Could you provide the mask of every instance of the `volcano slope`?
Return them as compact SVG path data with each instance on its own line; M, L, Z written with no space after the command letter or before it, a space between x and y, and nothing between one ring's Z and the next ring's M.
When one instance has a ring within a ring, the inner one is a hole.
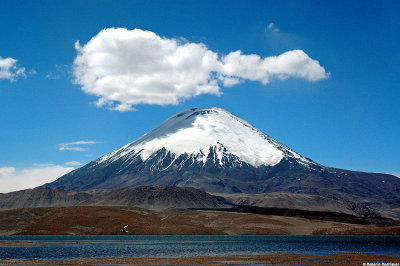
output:
M218 108L189 109L175 115L156 128L135 141L80 168L75 170L44 186L60 188L71 191L83 191L95 189L115 189L130 186L165 186L192 187L214 193L244 193L248 194L282 192L282 193L316 195L338 201L346 200L374 208L387 217L400 217L400 179L392 175L344 170L324 166L300 155L262 132L248 123L225 110Z

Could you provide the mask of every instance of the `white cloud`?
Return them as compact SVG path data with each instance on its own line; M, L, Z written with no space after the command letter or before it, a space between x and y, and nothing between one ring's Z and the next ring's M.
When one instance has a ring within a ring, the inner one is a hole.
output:
M55 180L60 177L75 169L72 167L66 167L58 165L48 166L37 168L38 167L18 170L13 167L4 167L0 168L0 193L5 193L24 189L33 188Z
M37 73L38 72L34 69L31 69L29 72L30 75L36 75Z
M393 175L400 178L400 173L390 173L388 174Z
M274 23L270 23L267 27L268 30L275 32L279 32L279 28L276 27Z
M58 149L61 151L85 151L88 149L80 146L88 145L97 144L101 142L93 141L75 141L77 142L64 143L58 144Z
M33 166L36 167L45 167L54 166L54 164L52 163L44 163L40 164L38 163L34 163Z
M72 166L78 166L82 165L82 163L77 161L73 161L69 162L66 162L65 165Z
M268 84L271 80L275 78L283 80L290 77L297 78L302 78L311 81L317 81L329 77L329 74L320 66L319 62L310 58L306 53L301 50L293 50L284 53L278 56L273 56L262 59L259 55L243 55L241 51L232 52L222 58L223 65L222 72L224 74L231 78L245 79L262 82L264 84Z
M24 77L26 76L25 72L25 68L23 67L18 66L17 63L18 60L10 57L6 58L4 58L0 56L0 79L6 79L10 81L10 82L14 82L19 77Z
M261 81L264 85L274 78L283 80L290 77L301 78L311 81L316 81L330 77L328 72L315 60L311 59L307 54L300 50L292 50L278 56L262 58L258 55L243 55L241 51L232 52L225 56L221 56L207 48L203 43L192 43L182 40L163 38L152 32L138 29L130 30L122 28L109 28L101 31L86 44L82 46L77 41L76 45L77 55L74 61L74 69L75 83L79 84L85 92L98 97L97 106L112 110L125 111L134 110L134 106L140 104L175 105L183 100L195 97L202 94L211 94L218 95L222 94L220 86L228 87L247 80Z

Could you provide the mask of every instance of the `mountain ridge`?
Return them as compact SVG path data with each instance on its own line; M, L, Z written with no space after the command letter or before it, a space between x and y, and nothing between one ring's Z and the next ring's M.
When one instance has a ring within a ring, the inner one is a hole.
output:
M5 193L0 193L0 209L7 209L41 207L59 207L82 206L133 206L151 209L182 208L219 208L228 207L232 206L221 197L215 196L194 188L168 187L159 187L143 186L141 187L127 187L115 190L94 191L72 192L57 188L52 188L44 187L13 192Z
M317 195L336 200L347 200L369 204L376 209L395 210L394 216L400 216L400 179L392 175L345 170L323 166L299 154L265 134L247 122L220 108L210 108L206 109L188 109L173 116L153 130L125 146L67 174L55 181L44 185L74 191L83 191L93 189L115 189L131 186L163 186L194 187L210 193L265 193L280 192Z

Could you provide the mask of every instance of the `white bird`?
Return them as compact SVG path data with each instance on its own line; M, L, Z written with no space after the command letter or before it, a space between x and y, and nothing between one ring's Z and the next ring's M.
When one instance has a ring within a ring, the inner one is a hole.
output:
M123 226L122 231L126 233L128 233L127 226L128 228L128 225L124 225L126 226Z

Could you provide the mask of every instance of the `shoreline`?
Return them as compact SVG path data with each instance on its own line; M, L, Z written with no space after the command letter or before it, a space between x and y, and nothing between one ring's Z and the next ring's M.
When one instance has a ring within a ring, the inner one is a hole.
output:
M227 265L225 264L234 265L281 264L288 265L296 264L319 265L325 265L332 262L335 265L363 265L363 263L377 263L391 265L400 265L400 256L388 256L365 253L355 253L341 252L341 253L326 255L318 255L296 254L289 253L275 254L251 255L232 255L219 257L215 256L188 257L184 258L165 258L149 257L145 258L139 257L134 257L130 258L126 257L83 258L75 259L50 259L28 260L0 259L0 264L13 265L69 265L84 264L88 265L105 264L119 264L142 265L161 265L165 264L180 265Z

